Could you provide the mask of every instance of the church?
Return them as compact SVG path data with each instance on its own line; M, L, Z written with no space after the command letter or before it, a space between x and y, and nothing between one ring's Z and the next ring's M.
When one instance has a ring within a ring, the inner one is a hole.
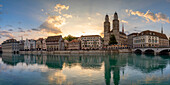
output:
M116 40L118 43L118 45L125 45L127 42L127 37L125 33L124 32L124 26L122 23L122 32L119 31L119 22L118 15L115 11L114 16L114 17L112 25L112 29L109 28L111 28L110 24L109 17L108 15L105 16L104 29L104 46L108 46L109 44L111 34L112 35L114 35L116 39Z

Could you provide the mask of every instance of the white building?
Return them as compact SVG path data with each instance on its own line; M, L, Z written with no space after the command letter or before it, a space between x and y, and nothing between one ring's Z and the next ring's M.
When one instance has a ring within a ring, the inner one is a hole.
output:
M137 36L133 38L133 46L134 48L139 47L162 47L169 46L168 39L166 35L162 33L160 33L153 31L145 30L147 31L142 31L141 33L137 34Z
M47 51L54 51L61 50L65 50L64 45L64 41L62 37L62 35L57 35L59 36L49 36L46 40Z
M97 35L89 35L85 36L81 36L80 41L81 39L81 49L102 49L103 47L103 42L101 36Z
M5 41L2 43L2 52L5 53L18 53L19 51L19 42L17 40L13 39L9 39Z
M37 40L36 41L36 50L46 50L46 39L40 38Z
M28 40L30 39L26 39L24 43L24 50L30 51L31 50L35 50L36 48L36 41L32 39Z

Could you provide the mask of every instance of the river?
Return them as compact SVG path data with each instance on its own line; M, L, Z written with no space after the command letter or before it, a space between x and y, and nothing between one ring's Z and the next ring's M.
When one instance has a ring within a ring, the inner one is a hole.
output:
M170 56L165 56L167 55L162 56L144 55L133 54L129 53L122 53L118 54L114 54L98 55L100 54L92 55L82 55L78 54L64 55L23 55L15 54L17 55L11 54L0 54L0 85L147 85L169 85L170 83Z

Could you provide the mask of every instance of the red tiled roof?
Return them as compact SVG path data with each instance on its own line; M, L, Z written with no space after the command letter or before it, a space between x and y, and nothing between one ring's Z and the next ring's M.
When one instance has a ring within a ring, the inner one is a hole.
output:
M71 43L76 42L80 42L76 39L75 39L71 41L69 42Z

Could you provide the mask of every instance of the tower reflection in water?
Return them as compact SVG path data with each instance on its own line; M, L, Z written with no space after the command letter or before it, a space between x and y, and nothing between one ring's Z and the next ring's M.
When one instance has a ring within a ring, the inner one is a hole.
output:
M100 70L104 61L104 72L105 84L107 85L111 85L111 81L112 82L116 85L118 85L121 83L121 79L120 74L124 75L126 74L125 70L127 66L140 71L143 73L152 73L152 72L160 70L163 74L163 70L168 64L169 59L167 57L163 56L149 56L145 55L127 54L121 54L103 55L23 55L5 54L1 54L2 60L5 64L13 66L17 65L17 63L26 63L27 65L34 64L42 64L47 66L49 67L47 68L63 70L63 65L67 66L70 68L75 67L73 66L79 65L82 67L80 68L89 69ZM165 59L166 58L168 59Z

